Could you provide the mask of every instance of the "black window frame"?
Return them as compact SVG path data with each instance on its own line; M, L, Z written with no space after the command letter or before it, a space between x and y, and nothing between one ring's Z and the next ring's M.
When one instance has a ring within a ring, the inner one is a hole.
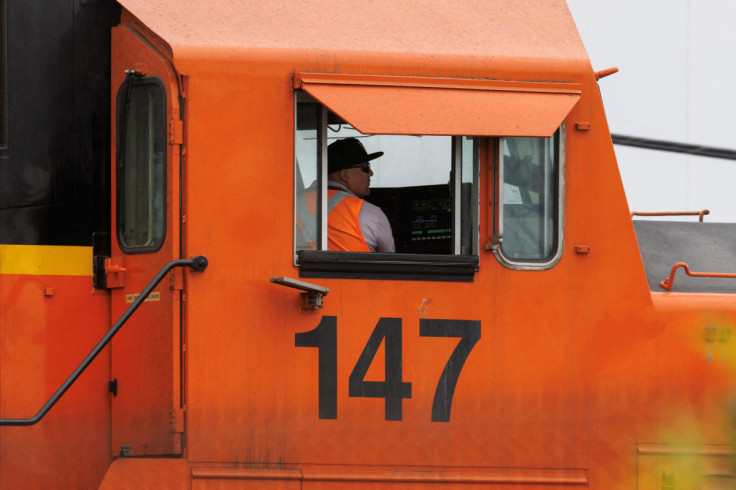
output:
M116 100L116 214L117 221L116 234L118 245L123 252L128 255L154 253L161 249L166 241L167 231L168 150L167 129L168 102L165 84L158 76L139 76L131 71L119 88ZM125 208L125 133L123 129L127 129L128 117L127 105L130 101L131 95L136 86L155 85L160 91L162 102L160 109L162 138L163 143L162 176L159 188L162 198L161 209L162 217L160 230L161 234L157 241L151 245L139 246L130 245L125 242L123 229L124 223L123 215Z

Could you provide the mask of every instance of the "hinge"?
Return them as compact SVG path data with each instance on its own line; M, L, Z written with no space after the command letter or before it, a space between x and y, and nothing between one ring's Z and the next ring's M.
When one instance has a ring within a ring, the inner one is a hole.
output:
M188 76L182 75L180 75L179 85L180 87L180 97L184 99L188 98L188 84L189 86L188 80L189 82Z
M501 245L503 241L503 236L499 234L496 234L490 243L486 243L484 247L486 251L490 251L494 253L498 253L500 249Z
M184 433L184 409L178 408L173 408L170 413L170 427L172 433Z
M180 270L174 269L171 274L170 281L170 290L183 290L183 272Z
M170 145L179 145L183 144L183 120L172 119L169 124L169 132L168 139Z

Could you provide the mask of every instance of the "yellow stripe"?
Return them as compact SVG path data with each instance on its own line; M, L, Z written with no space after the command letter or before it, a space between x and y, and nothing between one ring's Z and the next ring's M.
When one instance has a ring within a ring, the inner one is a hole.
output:
M91 276L93 272L93 260L92 247L68 246L43 246L21 245L0 245L0 274L47 275L62 275Z

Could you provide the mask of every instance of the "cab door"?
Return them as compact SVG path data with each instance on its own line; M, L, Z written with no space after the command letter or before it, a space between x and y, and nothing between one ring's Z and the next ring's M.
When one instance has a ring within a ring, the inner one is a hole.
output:
M180 168L182 133L179 80L170 61L140 33L122 25L112 30L112 142L112 224L111 257L106 262L106 273L111 294L111 322L116 321L165 264L181 256ZM111 343L111 385L112 454L137 456L181 454L182 448L183 416L182 406L181 271L174 270L158 286L122 328Z

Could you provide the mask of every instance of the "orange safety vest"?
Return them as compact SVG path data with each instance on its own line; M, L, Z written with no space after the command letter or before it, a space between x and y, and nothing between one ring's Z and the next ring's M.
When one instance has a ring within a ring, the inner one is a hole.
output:
M342 191L330 189L328 193L328 249L334 251L369 252L371 251L360 230L359 213L364 200Z
M328 221L328 250L335 251L366 252L371 251L360 230L359 213L364 200L343 191L329 188L327 205ZM303 222L314 220L303 219L297 216L297 222L300 229L308 241L310 249L314 245L316 234L309 226L305 227ZM316 212L316 192L307 192L303 194L304 202L312 217Z

